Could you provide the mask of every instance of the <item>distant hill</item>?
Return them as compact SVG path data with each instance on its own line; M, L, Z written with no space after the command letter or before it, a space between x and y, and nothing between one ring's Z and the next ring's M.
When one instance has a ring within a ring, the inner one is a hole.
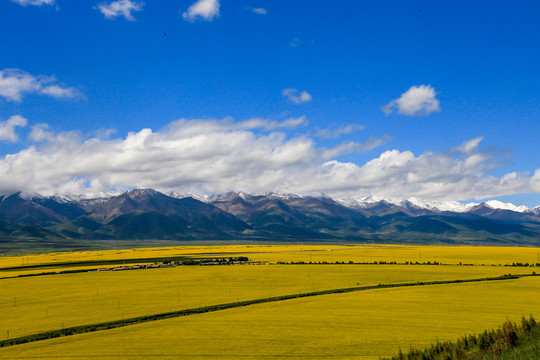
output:
M83 240L217 240L324 241L354 241L468 244L540 245L540 207L530 209L493 201L480 204L464 204L453 202L430 202L414 198L396 201L371 197L358 200L270 193L254 195L238 192L201 196L162 193L151 189L134 189L118 195L96 199L88 199L76 196L44 197L34 193L17 193L0 197L0 239L14 241L18 239L47 240L56 239Z

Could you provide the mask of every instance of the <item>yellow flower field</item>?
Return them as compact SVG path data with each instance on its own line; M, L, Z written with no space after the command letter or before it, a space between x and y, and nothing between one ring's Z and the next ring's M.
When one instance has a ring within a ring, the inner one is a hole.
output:
M486 266L372 265L347 265L251 265L223 266L181 266L169 268L107 272L94 272L32 277L0 280L2 291L0 295L0 329L10 330L10 337L26 335L42 331L106 321L189 308L253 299L321 290L385 283L464 279L503 275L510 272L514 274L531 273L530 268L511 268Z
M262 263L249 265L195 266L137 270L93 272L0 279L0 340L52 330L178 310L268 297L366 285L442 280L468 279L540 272L540 268L498 266L515 263L537 263L539 249L510 247L376 246L371 244L351 245L298 245L191 246L28 255L17 257L0 257L0 268L19 266L57 264L50 268L0 270L0 278L19 274L96 267L91 265L76 265L81 261L116 260L119 264L129 259L145 259L175 256L212 257L246 256ZM238 358L246 351L245 356L294 357L318 358L317 353L346 358L394 354L398 346L448 339L498 325L507 318L531 313L540 314L539 279L535 277L509 281L371 290L363 292L284 301L148 323L139 325L0 349L0 357L42 356L46 358L73 351L73 357L100 355L104 358L144 354L151 349L167 350L164 357L180 354L202 355L222 354L227 358ZM429 265L357 264L394 261L401 264L408 262L437 262L450 265ZM302 262L313 264L282 265L277 262ZM83 346L99 352L86 354L79 346ZM223 337L225 333L234 337L230 343ZM160 353L149 352L148 357L159 357ZM121 336L135 336L133 343Z
M99 261L116 260L120 263L125 260L132 259L183 256L206 256L211 257L244 255L253 260L274 262L281 261L329 262L342 261L366 262L381 261L393 261L402 262L409 261L418 262L436 261L448 264L466 264L503 265L517 262L540 263L540 249L529 247L434 246L390 245L358 244L347 245L254 245L181 246L175 247L145 248L39 254L30 254L22 256L0 256L0 269L10 267L88 261ZM7 276L8 271L0 270L0 276Z
M399 347L420 346L429 344L437 340L450 340L467 333L479 332L486 328L496 327L508 318L517 321L522 314L540 313L540 279L535 277L506 281L410 287L321 296L283 301L153 322L94 333L84 334L14 346L0 350L0 358L9 359L51 358L58 359L138 359L161 358L200 359L280 359L284 358L315 359L376 359L397 353Z

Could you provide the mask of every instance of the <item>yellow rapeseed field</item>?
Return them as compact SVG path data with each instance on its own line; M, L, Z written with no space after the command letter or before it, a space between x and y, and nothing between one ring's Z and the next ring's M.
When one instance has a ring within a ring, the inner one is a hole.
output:
M436 246L386 245L363 244L345 245L254 245L185 246L153 248L120 249L116 250L72 252L41 254L30 254L22 256L0 256L0 268L35 265L89 261L97 261L116 260L120 263L125 260L132 259L183 256L247 256L253 260L274 262L281 261L329 262L342 261L366 262L381 261L392 261L403 262L407 261L420 262L435 261L451 264L464 263L468 264L503 265L517 262L540 263L540 249L527 247ZM5 275L5 271L0 271L0 277Z
M453 339L466 333L474 333L499 325L508 318L517 321L522 314L540 314L540 279L536 277L505 281L396 288L296 299L153 322L110 330L14 346L0 350L0 358L9 359L49 358L54 359L144 359L158 358L201 359L213 358L220 359L376 359L397 353L398 347L421 346L440 340Z
M256 265L216 266L181 266L169 268L107 272L93 272L8 279L0 280L2 291L0 295L0 337L9 329L11 338L47 330L106 321L183 309L238 301L321 290L385 283L464 279L503 275L509 273L531 273L530 268L513 268L485 266L374 265Z
M538 248L446 246L352 245L264 245L190 246L27 255L16 257L0 257L0 268L23 266L57 264L52 267L25 269L0 270L0 339L19 337L44 331L190 308L283 295L364 285L441 280L467 279L514 274L529 274L538 268L498 266L516 263L539 263ZM170 354L184 353L189 340L201 347L192 354L204 355L207 350L234 358L240 354L235 347L270 355L295 354L303 358L335 351L340 346L360 354L374 355L372 350L385 348L388 354L395 352L397 345L417 344L426 335L429 343L435 337L449 339L467 332L483 330L485 324L499 325L505 317L538 312L538 283L532 279L521 279L516 281L433 286L411 289L387 289L344 295L326 295L308 299L280 302L128 327L157 341L146 329L154 329L171 342L178 343ZM4 278L23 274L97 267L93 265L81 265L76 262L114 260L120 264L129 259L148 259L175 256L212 257L246 256L261 263L252 265L194 266L139 270L95 272L15 278ZM42 349L45 358L52 357L54 344L77 342L80 336L0 349L0 356L23 356L15 349ZM386 324L387 320L375 319L388 311L379 307L385 304L394 304L390 314L401 321L410 321L416 331L399 331L377 326ZM118 340L110 339L107 334L129 334L128 328L100 332L89 336L88 341L103 342L103 346L97 345L102 352ZM438 262L449 265L384 265L348 264L349 260L358 263L387 262ZM466 321L468 303L475 312L482 306L491 306L495 299L497 306L482 316ZM455 320L449 321L447 315L437 319L441 304L456 303ZM215 348L204 345L230 331L237 339L230 344L216 340ZM488 293L506 299L521 297L511 308ZM433 322L435 330L423 334L429 324L417 325L415 318ZM114 359L128 348L115 353L102 353ZM282 265L278 262L302 262L313 264ZM180 324L177 333L168 324ZM148 343L149 347L164 348L160 344ZM358 343L356 334L360 334L365 343ZM351 311L359 316L346 320ZM226 327L226 317L231 317L232 323ZM349 339L350 346L336 338ZM200 334L195 340L186 334ZM436 306L430 316L430 303ZM259 338L266 339L266 345L259 343ZM189 324L195 327L182 333ZM327 334L327 342L318 338ZM359 318L371 319L369 324ZM295 338L306 339L305 344ZM81 356L78 349L73 356ZM62 263L75 263L69 267ZM520 284L532 284L530 288ZM288 334L292 339L282 338Z

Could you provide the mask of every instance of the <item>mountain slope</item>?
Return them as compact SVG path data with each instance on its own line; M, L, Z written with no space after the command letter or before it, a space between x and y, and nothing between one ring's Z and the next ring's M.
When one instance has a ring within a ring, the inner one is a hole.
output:
M530 209L498 202L460 204L453 202L430 202L415 198L404 200L387 200L373 197L356 200L271 193L255 195L238 192L193 197L179 194L166 195L151 189L136 189L97 199L87 199L75 196L45 197L30 193L19 193L0 197L0 237L7 239L41 238L82 239L155 239L178 240L238 239L294 241L298 240L414 242L440 242L458 244L514 244L540 246L540 207Z
M42 226L47 226L72 220L84 214L85 211L73 203L60 203L51 198L42 197L37 194L24 194L19 192L8 196L0 196L0 220L12 223L25 224L36 224Z
M115 239L138 239L225 238L241 234L244 230L249 229L249 225L234 216L212 205L190 198L176 199L151 189L135 189L112 198L97 205L92 213L87 216L80 217L72 221L55 227L54 229L63 235L78 238Z

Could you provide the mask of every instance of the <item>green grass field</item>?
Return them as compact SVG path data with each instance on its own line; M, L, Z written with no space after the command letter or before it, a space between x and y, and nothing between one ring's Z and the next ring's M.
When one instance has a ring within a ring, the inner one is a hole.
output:
M517 262L535 263L538 252L536 248L493 248L394 246L255 246L192 247L35 255L0 260L0 267L84 261L94 258L123 261L130 258L173 256L225 256L242 255L266 263L258 265L196 266L112 272L92 272L7 279L0 279L0 340L56 329L224 303L292 294L357 286L424 281L466 279L498 276L506 274L529 274L538 268L497 266ZM257 305L153 322L121 328L0 348L0 358L141 358L167 357L200 358L351 358L374 359L395 354L399 347L420 346L436 340L450 340L467 333L479 332L488 327L496 327L508 317L517 319L523 314L540 314L540 278L534 277L515 280L371 290L357 293L326 295ZM383 265L337 264L277 265L279 261L331 262L340 261L370 262L377 261L418 262L436 261L451 265ZM475 266L458 266L459 262Z

